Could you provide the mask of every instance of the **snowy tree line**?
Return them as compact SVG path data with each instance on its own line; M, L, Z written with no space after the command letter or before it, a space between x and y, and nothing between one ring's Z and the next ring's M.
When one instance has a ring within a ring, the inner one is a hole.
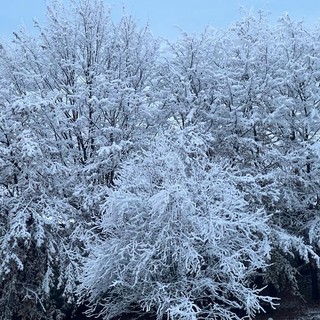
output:
M273 26L263 13L255 15L249 13L226 30L207 29L199 36L182 33L178 41L164 44L154 38L148 27L140 28L129 15L115 23L101 1L80 0L65 6L57 0L47 9L47 25L35 24L37 35L30 35L23 30L15 34L11 42L0 46L0 319L65 319L85 313L107 319L127 314L134 318L142 314L173 319L239 319L243 316L253 318L267 306L275 307L279 301L269 295L268 287L272 286L279 292L289 285L299 294L297 279L301 267L309 265L316 277L319 265L320 147L320 33L318 27L309 28L285 15ZM318 290L315 276L314 293Z

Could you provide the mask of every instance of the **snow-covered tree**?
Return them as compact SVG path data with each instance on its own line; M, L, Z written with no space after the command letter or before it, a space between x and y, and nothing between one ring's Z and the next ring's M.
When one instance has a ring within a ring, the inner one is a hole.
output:
M298 273L297 262L300 258L316 269L318 259L316 255L319 224L317 213L319 192L318 171L318 136L319 126L318 93L319 89L318 62L318 34L316 30L310 30L301 23L294 22L287 16L282 17L276 26L269 25L266 14L255 15L251 11L226 31L219 31L209 28L199 36L185 34L176 42L169 45L171 52L160 72L159 91L163 102L159 104L169 127L188 128L199 134L206 142L203 151L212 159L227 161L235 169L237 180L237 187L246 194L245 198L254 208L263 208L273 216L268 223L275 229L280 228L282 236L274 236L273 267L269 268L268 280L277 283L277 275L286 274L288 281L296 287L295 277ZM282 238L292 238L293 256L287 253Z
M102 1L81 0L67 7L58 1L48 8L48 24L44 27L37 25L40 35L34 38L22 32L16 34L14 59L3 57L6 75L11 79L16 91L23 94L32 92L43 106L46 116L45 123L53 139L57 140L68 155L67 164L78 167L78 176L84 178L76 192L81 198L84 194L89 207L94 210L94 198L98 199L100 192L100 185L112 185L118 164L128 155L135 144L143 143L142 133L152 129L154 122L148 108L152 101L150 92L151 82L157 55L157 42L153 40L148 28L139 28L131 17L125 16L117 23L112 22L109 14L104 8ZM86 191L82 189L83 184L87 186Z
M78 260L77 255L82 248L75 242L81 243L81 238L76 239L75 234L78 227L77 216L77 210L66 196L72 189L70 169L61 162L58 148L46 135L41 129L39 121L42 106L32 105L30 97L25 97L25 101L20 100L15 102L1 101L0 122L0 166L1 170L0 183L0 219L1 223L0 234L0 255L1 259L0 274L0 309L1 319L11 319L15 317L29 317L26 319L41 319L45 317L52 320L59 316L59 308L56 304L55 293L65 297L67 302L66 294L72 302L72 293L75 287L77 268L74 263Z
M261 301L272 302L269 297L259 296L259 290L251 286L256 271L267 268L270 251L268 218L262 210L252 210L244 198L244 194L238 190L231 171L218 164L209 161L202 149L204 141L192 133L181 132L176 135L171 134L169 138L163 135L158 136L148 151L137 154L135 158L127 162L122 169L115 189L110 191L108 197L101 207L103 213L101 221L102 237L100 241L89 246L91 253L86 262L81 280L80 291L84 298L89 294L89 300L93 311L98 311L106 319L131 311L156 313L159 320L164 315L168 315L170 319L195 319L203 317L225 319L240 319L236 311L242 311L252 318L256 312L261 311Z
M31 36L22 30L18 32L10 45L3 44L1 48L0 68L1 72L0 147L0 196L1 204L0 256L2 262L0 268L0 313L6 320L16 316L27 316L31 319L55 318L62 300L72 302L79 264L83 249L85 229L91 225L96 217L101 200L105 197L108 188L112 185L118 166L136 146L145 143L144 139L152 132L151 117L147 107L151 102L150 83L157 52L157 43L152 38L148 28L139 29L131 17L124 17L117 23L113 23L108 12L104 9L102 1L81 0L64 7L62 2L56 1L47 9L47 25L43 27L36 23L38 35Z

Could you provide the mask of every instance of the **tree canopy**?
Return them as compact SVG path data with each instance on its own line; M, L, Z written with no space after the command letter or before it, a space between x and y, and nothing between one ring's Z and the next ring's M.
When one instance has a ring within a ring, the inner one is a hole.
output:
M252 319L267 306L276 307L277 301L265 288L273 284L280 293L289 283L298 294L297 276L301 265L310 265L316 271L319 266L319 235L320 175L319 146L320 34L317 27L309 28L285 15L272 25L264 14L247 13L227 30L206 29L199 36L182 33L178 41L166 42L154 38L148 27L141 28L131 16L124 15L117 23L100 0L78 0L67 4L57 1L48 6L46 26L35 23L36 35L29 35L22 28L9 43L0 44L0 319L70 319L84 309L86 315L109 319L127 314L137 317L146 314L162 319L240 319L245 316Z

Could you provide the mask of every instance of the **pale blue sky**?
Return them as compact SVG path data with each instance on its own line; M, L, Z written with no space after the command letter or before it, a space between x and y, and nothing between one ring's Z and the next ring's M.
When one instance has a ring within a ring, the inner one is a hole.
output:
M207 24L220 28L225 28L240 17L239 9L242 4L247 8L252 8L256 11L260 9L272 12L270 19L273 22L286 11L295 19L303 19L309 24L314 24L318 22L320 17L320 0L110 0L105 2L110 6L115 17L119 16L124 5L127 12L130 13L143 25L148 22L154 35L172 39L176 38L179 33L175 25L188 32L201 32ZM10 38L13 30L17 31L23 23L30 32L32 29L32 20L35 16L39 21L44 21L45 5L46 0L0 0L1 9L0 14L0 37Z

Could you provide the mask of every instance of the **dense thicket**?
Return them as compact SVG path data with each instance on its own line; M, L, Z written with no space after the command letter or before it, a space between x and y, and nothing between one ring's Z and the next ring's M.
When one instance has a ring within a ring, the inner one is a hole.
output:
M256 16L249 14L226 30L207 29L199 36L184 34L175 42L163 44L154 39L148 28L140 28L131 17L125 16L115 23L101 1L79 0L66 7L57 1L48 7L46 27L35 23L36 35L29 35L23 30L14 34L13 41L0 45L0 319L66 319L80 310L107 319L129 313L133 317L147 314L174 319L240 319L242 315L252 318L267 305L274 306L274 302L261 287L273 284L280 292L289 284L298 292L296 277L302 264L313 267L313 289L316 297L320 222L319 216L320 192L319 173L320 33L318 28L310 29L284 15L275 25L270 25L263 14Z

